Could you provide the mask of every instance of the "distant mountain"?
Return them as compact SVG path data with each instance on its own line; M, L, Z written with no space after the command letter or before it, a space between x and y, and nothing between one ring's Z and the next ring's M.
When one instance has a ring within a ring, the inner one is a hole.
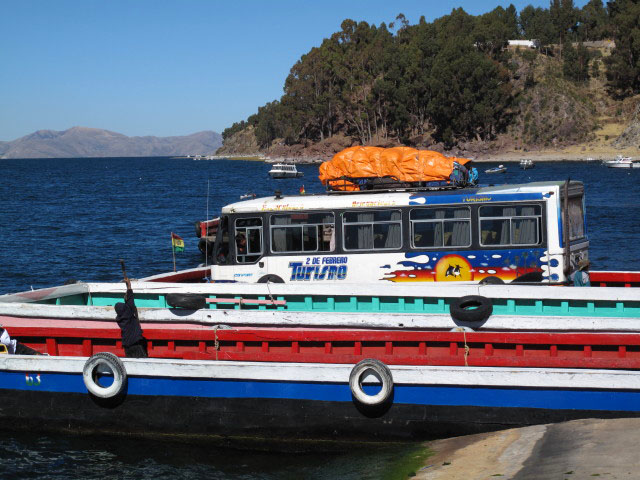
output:
M40 130L13 141L5 142L0 142L0 158L68 158L91 157L123 157L156 156L211 155L222 145L222 136L214 131L204 131L185 136L161 137L150 136L140 137L130 137L106 130L82 127L74 127L64 131Z

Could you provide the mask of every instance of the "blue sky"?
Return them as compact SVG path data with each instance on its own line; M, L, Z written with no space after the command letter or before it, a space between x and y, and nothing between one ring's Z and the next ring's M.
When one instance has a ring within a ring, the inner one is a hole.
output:
M169 1L156 0L102 1L0 0L0 140L10 141L40 129L63 130L75 126L102 128L132 136L143 135L170 136L209 130L220 132L234 122L245 119L267 102L280 98L284 81L291 67L300 57L339 29L344 18L376 24L392 22L400 12L414 25L423 14L429 22L460 6L473 15L513 3L519 11L529 4L548 7L548 1L516 1L512 2L469 0L446 1L382 0L282 0L278 1L238 0L231 2L195 0ZM574 2L581 7L587 0Z

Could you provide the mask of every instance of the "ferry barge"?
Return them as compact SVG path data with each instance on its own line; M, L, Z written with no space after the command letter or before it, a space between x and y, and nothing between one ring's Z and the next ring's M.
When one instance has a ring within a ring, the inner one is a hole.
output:
M150 359L125 359L113 306L125 294L123 284L78 284L0 297L0 321L14 337L48 356L0 355L0 396L3 400L3 423L14 428L57 428L68 431L137 434L174 434L225 441L240 438L289 440L300 439L351 441L426 438L491 430L504 427L577 418L638 416L640 389L640 295L635 287L580 288L516 285L435 285L405 284L392 287L324 285L248 284L235 283L183 284L133 282L139 312ZM471 297L489 300L492 311L481 318L459 318L458 299Z
M226 206L215 224L214 265L147 278L132 285L150 359L125 359L113 305L123 299L125 284L77 284L0 296L0 323L17 339L46 356L0 355L0 420L8 427L139 435L154 434L219 439L375 441L398 438L430 438L574 418L639 416L640 401L640 274L632 272L591 272L593 285L607 288L575 288L567 286L576 266L589 258L582 183L554 182L482 187L473 185L471 170L432 152L419 158L443 168L442 177L416 183L398 174L374 183L355 172L322 175L335 189L323 195L255 199Z

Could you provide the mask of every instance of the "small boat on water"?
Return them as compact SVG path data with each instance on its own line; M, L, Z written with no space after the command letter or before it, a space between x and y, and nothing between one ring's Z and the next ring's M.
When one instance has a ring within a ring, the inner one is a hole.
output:
M535 165L531 159L522 159L520 162L520 168L525 169L534 168Z
M485 173L491 174L498 173L505 173L507 169L504 165L501 164L501 165L485 170Z
M288 178L294 178L303 176L303 172L298 171L295 164L277 163L272 165L272 169L268 172L271 177L275 179Z
M634 161L632 157L626 157L619 155L613 160L606 161L602 162L608 167L613 168L640 168L640 161Z
M240 195L240 199L243 200L248 199L252 199L256 198L256 194L252 192L250 192Z

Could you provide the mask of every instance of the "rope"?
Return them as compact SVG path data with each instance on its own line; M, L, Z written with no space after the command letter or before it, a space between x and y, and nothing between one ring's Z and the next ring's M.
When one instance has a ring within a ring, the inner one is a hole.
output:
M469 356L470 352L470 348L467 343L466 338L466 331L464 327L458 327L454 329L454 331L458 331L463 333L464 349L464 360L465 366L469 366L468 364L467 357Z
M271 300L273 305L275 305L275 301L271 292L270 293L269 283L271 282L267 281L266 284L270 299Z
M219 342L217 332L219 325L215 325L214 328L214 343L215 355L216 361L218 360Z
M470 349L467 343L466 338L466 332L463 327L462 332L463 330L464 348L465 349L464 358L465 366L469 367L468 366L467 358L470 352Z

